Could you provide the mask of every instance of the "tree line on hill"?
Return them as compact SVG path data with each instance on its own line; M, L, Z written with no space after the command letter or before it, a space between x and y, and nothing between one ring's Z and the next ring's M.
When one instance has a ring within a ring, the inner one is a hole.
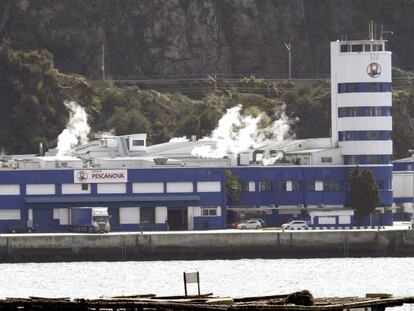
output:
M5 153L37 153L40 141L47 148L56 146L57 135L65 128L69 115L63 104L64 99L75 100L87 110L92 132L113 130L118 134L147 132L149 144L165 142L174 137L197 135L199 138L209 135L227 109L241 104L243 114L256 116L260 114L264 115L261 125L265 127L278 118L282 107L291 121L292 138L330 137L330 93L329 82L323 81L296 84L292 82L271 82L251 76L234 81L223 81L219 90L215 91L210 87L198 86L197 96L184 95L178 92L160 92L135 86L114 85L108 82L92 83L82 76L62 74L54 66L53 55L45 50L21 51L11 49L9 41L3 41L0 45L0 146ZM394 69L394 77L403 79L407 83L401 88L393 91L393 121L394 158L400 158L408 155L408 149L413 147L414 137L414 99L413 74L399 69Z

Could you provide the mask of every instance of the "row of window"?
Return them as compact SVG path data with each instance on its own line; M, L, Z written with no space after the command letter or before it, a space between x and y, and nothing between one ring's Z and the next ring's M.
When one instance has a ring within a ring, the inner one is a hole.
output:
M391 159L390 155L347 155L349 156L344 156L344 164L347 165L372 164L389 164L391 160Z
M346 117L353 117L374 116L391 116L391 107L377 107L367 106L364 106L360 107L342 107L338 108L338 116L339 118Z
M259 183L259 192L270 192L274 191L279 192L291 191L295 192L302 191L303 183L300 181L291 181L291 189L287 189L287 182L277 182L263 181ZM341 183L338 181L309 181L305 183L305 187L306 191L310 192L317 191L326 191L330 192L335 191L341 191Z
M291 190L287 190L287 182L277 182L263 181L259 183L259 191L262 192L273 192L271 191L280 192L291 191L295 192L302 191L303 183L305 186L305 190L308 192L322 191L329 192L336 192L343 191L344 183L348 191L349 187L347 182L335 181L308 181L304 183L300 181L292 181L291 184L292 185ZM377 181L378 186L380 190L386 190L391 189L391 181Z
M363 83L339 83L338 86L338 93L350 93L371 92L391 92L392 90L392 83L386 82L367 82Z
M159 193L192 193L194 190L194 186L193 182L166 182L164 187L164 182L151 182L147 183L132 183L132 193L140 194ZM26 184L26 195L52 195L56 194L56 184ZM122 194L127 192L126 183L103 183L101 184L97 184L97 194ZM61 184L61 192L63 195L70 194L91 194L91 188L89 184ZM196 183L197 192L221 192L221 181L201 181ZM9 184L5 185L0 185L0 195L20 195L20 185L16 184Z
M381 44L377 44L373 43L375 44L341 44L340 47L340 51L341 53L352 52L361 52L366 51L364 52L379 51L383 51L383 45Z
M391 140L391 131L339 131L338 133L338 137L339 141L356 141L375 140Z

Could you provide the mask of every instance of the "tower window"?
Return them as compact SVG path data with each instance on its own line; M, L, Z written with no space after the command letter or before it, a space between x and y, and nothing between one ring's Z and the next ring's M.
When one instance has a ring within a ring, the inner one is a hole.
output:
M363 50L363 45L361 44L355 44L357 45L352 45L352 52L362 52Z
M340 47L340 51L343 52L349 52L350 50L350 45L346 44L342 44Z
M365 44L365 51L367 52L371 51L371 45L369 44Z

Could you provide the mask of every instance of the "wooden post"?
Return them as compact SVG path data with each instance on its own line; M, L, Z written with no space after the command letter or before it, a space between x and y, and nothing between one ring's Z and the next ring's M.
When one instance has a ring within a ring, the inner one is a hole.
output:
M186 274L184 271L183 274L184 285L185 293L185 297L187 297L187 285L186 278Z
M197 277L198 291L198 296L200 296L200 282L199 273L197 270Z

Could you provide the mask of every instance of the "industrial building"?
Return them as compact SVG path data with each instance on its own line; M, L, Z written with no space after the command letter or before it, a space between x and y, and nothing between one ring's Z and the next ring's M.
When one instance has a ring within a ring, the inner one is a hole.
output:
M257 148L236 154L230 153L220 158L199 157L193 153L195 148L204 147L215 149L217 142L204 140L174 141L147 147L145 133L121 136L102 135L95 140L76 148L69 156L38 156L34 155L2 156L3 167L0 171L0 231L4 232L15 226L29 226L40 232L66 232L71 221L71 209L77 207L108 206L112 231L163 230L198 230L221 229L240 219L261 218L271 227L295 219L306 219L314 226L351 226L354 222L354 211L348 207L348 174L356 167L369 169L373 173L380 190L380 205L366 223L373 225L390 225L401 204L408 215L412 209L413 193L408 191L409 185L400 178L412 178L412 161L403 169L404 161L394 163L394 174L398 174L393 183L392 144L391 135L392 127L391 52L387 50L385 39L331 42L331 114L332 120L331 137L280 141L269 141ZM241 198L229 197L225 187L229 173L241 182ZM402 182L406 190L397 190ZM264 162L269 159L273 159L269 164ZM397 197L393 198L393 187Z

